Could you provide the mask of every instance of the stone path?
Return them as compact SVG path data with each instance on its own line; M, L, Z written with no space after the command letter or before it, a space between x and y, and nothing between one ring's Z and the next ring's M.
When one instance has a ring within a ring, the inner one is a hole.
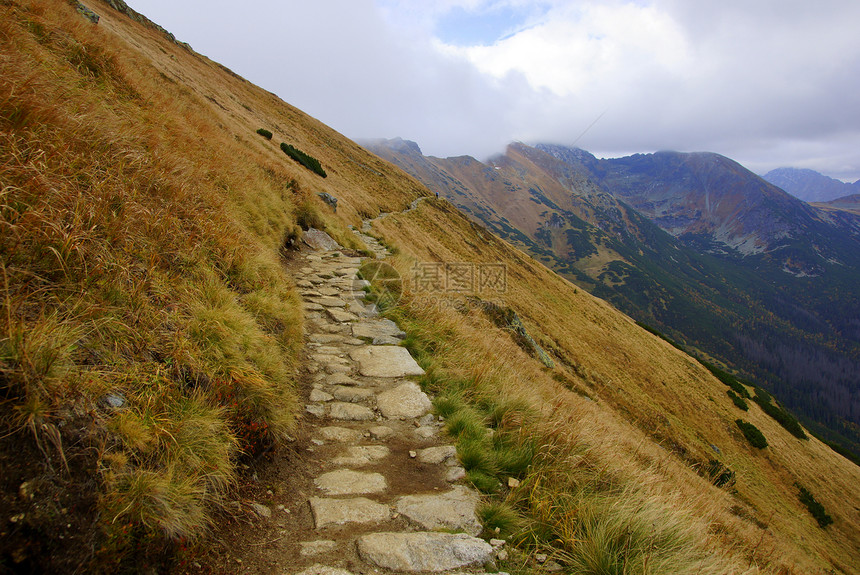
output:
M307 254L297 282L302 294L307 318L307 352L313 385L305 410L312 425L312 449L321 469L313 482L316 491L309 499L316 537L300 542L303 567L296 570L302 575L347 575L372 572L406 573L483 570L500 552L501 542L490 544L476 537L482 530L475 513L480 495L462 483L465 473L457 461L455 448L444 440L440 422L431 412L431 401L413 380L424 372L405 348L397 345L405 335L392 321L379 318L375 309L363 304L363 281L355 278L362 259L347 256L327 245ZM379 259L385 256L385 248L371 237L360 234Z

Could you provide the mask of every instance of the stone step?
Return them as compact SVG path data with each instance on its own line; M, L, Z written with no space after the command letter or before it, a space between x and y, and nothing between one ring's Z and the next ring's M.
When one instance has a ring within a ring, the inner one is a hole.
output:
M451 491L439 494L409 495L401 497L396 503L396 511L424 529L436 531L443 530L462 531L474 536L480 535L482 528L475 511L480 499L479 493L464 486L456 486Z
M481 539L462 533L455 534L435 532L404 533L373 533L361 536L357 542L358 551L361 558L380 567L394 571L405 572L437 572L481 565L491 560L494 552L493 547Z
M313 497L309 499L315 527L319 529L331 525L342 525L350 523L363 524L381 523L390 519L391 511L388 506L363 497L344 499Z
M341 469L325 473L314 479L314 484L327 495L349 495L381 493L387 489L387 481L383 475L373 472L361 472L348 469Z
M371 377L390 378L405 377L415 375L425 375L424 371L411 356L406 348L391 346L365 346L351 351L349 355L355 361L359 363L359 373L364 376Z

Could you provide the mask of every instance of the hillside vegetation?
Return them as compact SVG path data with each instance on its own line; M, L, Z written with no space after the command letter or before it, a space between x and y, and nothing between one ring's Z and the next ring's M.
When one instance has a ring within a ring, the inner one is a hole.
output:
M3 298L0 316L0 570L14 572L108 572L123 567L141 569L206 537L207 526L222 519L242 468L274 450L287 450L300 413L296 374L301 362L303 312L285 264L306 226L323 227L347 249L364 249L347 228L390 211L371 228L399 253L392 261L408 285L402 298L387 310L410 334L406 343L429 371L422 384L435 393L474 484L488 493L483 518L529 552L544 551L576 573L853 573L860 562L860 470L815 439L798 440L753 403L742 413L707 369L602 301L584 292L464 217L449 203L427 200L401 214L416 198L431 194L415 180L323 125L164 34L101 3L91 7L102 17L95 26L66 2L10 0L0 5L0 259ZM415 264L442 262L501 266L506 271L503 287L424 294L414 280ZM552 369L528 353L467 294L515 311L530 335L553 359ZM767 449L752 448L734 422L741 416L767 437ZM283 154L281 142L314 160L326 177ZM338 199L336 213L317 196L325 192Z

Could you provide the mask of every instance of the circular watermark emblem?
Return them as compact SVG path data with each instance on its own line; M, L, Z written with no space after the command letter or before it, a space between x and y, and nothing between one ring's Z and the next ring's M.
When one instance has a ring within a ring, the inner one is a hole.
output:
M357 302L363 305L375 305L381 311L393 307L400 301L403 291L403 280L398 271L392 265L376 260L370 260L361 265L353 281L353 287Z

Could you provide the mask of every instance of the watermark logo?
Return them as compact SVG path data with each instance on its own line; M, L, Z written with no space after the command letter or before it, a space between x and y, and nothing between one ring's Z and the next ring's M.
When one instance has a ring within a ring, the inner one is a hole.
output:
M376 260L370 260L361 265L353 281L353 287L357 301L364 306L365 293L371 293L371 297L377 305L382 305L386 307L392 307L400 301L403 291L403 280L398 271L392 266L384 262ZM372 284L373 292L369 291Z
M413 289L417 292L429 292L454 294L477 293L504 294L507 290L507 267L504 263L442 262L421 262L413 265Z
M419 262L412 267L411 287L418 305L428 305L452 307L459 309L470 307L467 295L498 296L507 292L507 265L502 263L447 262ZM403 296L404 280L395 268L388 264L377 260L371 260L363 263L353 281L353 287L357 301L363 305L369 300L383 310L398 304Z

